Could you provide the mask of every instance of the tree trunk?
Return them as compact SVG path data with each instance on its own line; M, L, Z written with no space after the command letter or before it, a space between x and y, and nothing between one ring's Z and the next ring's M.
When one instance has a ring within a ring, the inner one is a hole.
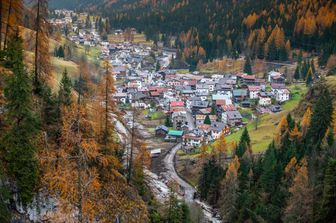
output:
M5 34L4 45L4 49L6 49L7 44L8 34L10 26L9 24L10 16L12 9L12 0L10 0L8 10L7 21Z
M38 64L39 54L38 50L39 44L40 24L40 0L38 0L37 7L36 25L36 31L35 48L35 61L34 84L33 82L35 90L37 89L38 85L38 71L39 73Z
M2 50L2 19L3 15L2 10L2 0L0 0L0 50Z

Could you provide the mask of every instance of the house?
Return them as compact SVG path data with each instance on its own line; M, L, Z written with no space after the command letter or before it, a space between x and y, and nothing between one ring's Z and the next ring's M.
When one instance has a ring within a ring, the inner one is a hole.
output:
M290 93L288 89L281 89L279 90L275 90L274 96L275 96L276 101L280 102L284 102L289 100L290 98Z
M248 91L250 100L251 99L258 99L260 90L261 90L261 87L259 86L248 86Z
M158 136L166 136L169 131L168 127L164 125L159 125L161 126L157 126L155 130L155 135Z
M272 96L272 94L264 92L260 92L259 95L259 105L264 106L264 107L268 106L272 104L271 94Z
M235 110L236 111L226 111L226 112L222 114L222 119L223 123L231 126L238 126L242 124L242 117L239 111Z
M280 102L284 102L289 100L290 98L290 92L284 84L282 84L272 83L271 86L273 95L274 95L276 101Z
M182 140L182 139L184 132L182 131L174 130L170 130L166 136L165 139L165 141L176 142L181 142Z
M272 71L268 73L268 82L272 83L276 83L283 84L285 83L285 79L284 75L280 73L275 71Z
M192 132L184 135L183 136L183 145L186 146L197 147L201 145L205 138L204 137L202 134L197 134Z
M213 122L212 121L210 130L212 139L218 139L222 133L225 135L229 135L230 133L230 128L222 122Z
M281 112L281 106L277 105L272 105L271 104L270 109L273 113Z
M247 89L234 89L233 92L234 101L237 102L244 101L246 98L248 94L247 93Z
M209 86L204 84L197 84L196 87L196 95L202 97L202 96L206 96L206 98L209 94Z
M182 111L178 112L174 112L172 115L172 117L173 127L178 130L181 130L183 125L188 125L187 116L186 112L185 111Z
M174 87L182 85L180 84L182 83L178 80L176 79L171 79L166 82L168 86Z
M209 106L209 102L207 101L192 101L191 105L191 109L190 109L192 112L192 114L196 114L200 111L199 110L208 108Z
M222 101L224 100L226 105L232 104L232 100L231 97L227 96L229 95L224 95L217 94L213 95L212 96L212 101L216 102L217 105L217 101Z
M122 102L120 103L126 104L127 100L127 93L119 92L115 94L114 97L117 101L118 102Z
M189 97L186 101L186 107L190 110L192 109L192 105L196 103L197 102L199 102L203 100L199 97L193 96L195 97Z

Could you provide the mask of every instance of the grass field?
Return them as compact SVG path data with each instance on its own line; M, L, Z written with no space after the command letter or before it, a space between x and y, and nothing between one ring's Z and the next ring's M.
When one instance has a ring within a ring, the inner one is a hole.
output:
M253 152L261 152L267 149L268 144L272 141L274 134L276 133L277 125L281 118L285 116L295 108L299 103L301 99L307 91L307 87L304 85L293 85L289 87L292 94L292 98L287 102L283 105L283 111L279 113L273 114L264 114L259 117L258 128L259 129L255 129L256 123L255 121L250 122L246 126L249 132L251 140L252 148ZM242 133L243 129L240 130L226 137L227 142L231 143L232 142L238 142Z

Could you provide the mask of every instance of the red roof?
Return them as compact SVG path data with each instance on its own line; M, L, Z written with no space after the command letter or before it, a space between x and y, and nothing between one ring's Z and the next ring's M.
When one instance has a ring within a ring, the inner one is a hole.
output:
M232 105L223 105L222 107L224 111L235 111L236 109L236 107L235 106L231 104Z
M182 83L183 81L183 85L190 86L195 86L197 84L197 80L193 80L195 79L191 80L183 80Z
M182 101L175 101L171 102L170 106L171 104L171 107L183 107L184 106L184 102Z
M242 75L242 78L245 79L250 80L254 80L255 79L255 75Z
M224 100L216 100L216 105L226 105L226 101Z

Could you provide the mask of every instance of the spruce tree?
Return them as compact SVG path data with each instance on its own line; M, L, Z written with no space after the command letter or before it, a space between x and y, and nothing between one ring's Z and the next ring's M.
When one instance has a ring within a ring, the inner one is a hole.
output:
M320 210L319 217L318 215L319 221L317 222L335 222L336 204L336 195L335 191L336 185L336 173L335 175L336 167L336 159L331 158L328 163L324 179L324 184L322 202Z
M295 80L299 80L301 76L301 71L300 73L301 69L301 68L300 64L298 64L295 70L294 77Z
M246 57L246 59L244 67L244 72L250 75L252 75L252 69L251 62L249 57Z
M239 158L243 156L245 152L250 146L250 139L249 134L247 128L244 128L244 130L242 134L238 145L236 149L236 154Z
M23 204L27 204L32 200L38 177L38 163L36 159L37 148L34 141L38 130L38 119L33 111L32 90L32 82L25 69L23 62L22 40L18 33L12 37L8 45L8 50L13 57L13 69L12 67L13 75L8 78L6 82L5 93L6 102L5 106L6 110L6 120L9 127L3 138L2 143L6 153L5 158L9 166L9 174L15 181L18 187L19 197Z
M59 93L58 91L59 104L62 105L68 106L72 103L71 94L72 88L72 84L71 80L68 75L66 67L63 72L62 77L60 84Z
M207 115L204 121L204 125L205 124L211 125L211 121L209 115Z
M314 107L314 110L311 119L311 124L309 130L308 128L307 137L307 145L310 149L313 147L319 148L321 144L327 130L330 126L332 122L332 116L333 110L332 99L328 90L326 86L322 85L321 88L321 92L317 102L316 103Z

